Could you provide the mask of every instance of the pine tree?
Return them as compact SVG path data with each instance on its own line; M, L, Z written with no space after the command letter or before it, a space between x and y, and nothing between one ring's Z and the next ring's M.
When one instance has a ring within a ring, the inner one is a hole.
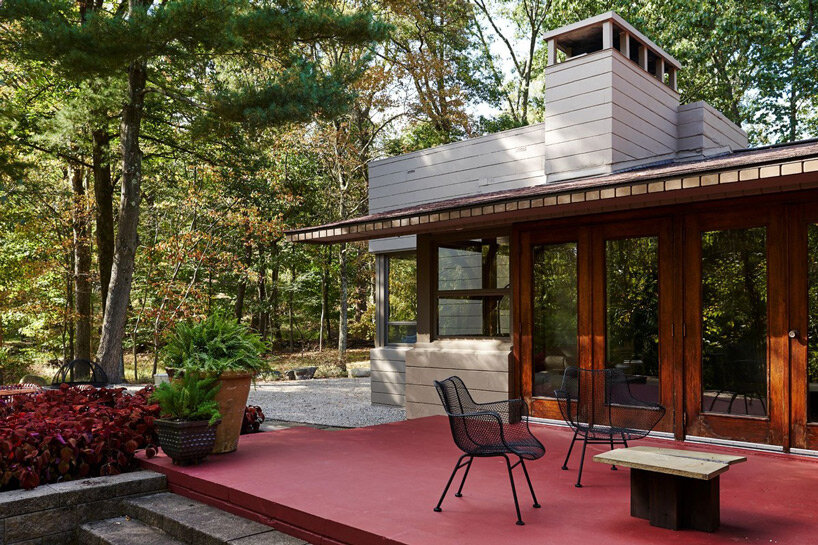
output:
M252 129L310 120L316 114L330 118L342 112L351 99L350 83L361 73L358 66L337 66L328 72L309 60L309 50L327 42L345 44L366 44L382 38L386 29L365 12L343 13L319 3L307 7L297 0L124 0L116 3L99 0L5 0L0 3L0 25L5 32L1 43L21 57L50 64L58 77L77 85L102 78L121 78L127 87L121 110L119 128L121 191L114 255L97 358L112 381L121 380L120 360L138 240L138 231L143 170L143 124L154 112L170 105L176 123L205 139L219 139L237 125Z

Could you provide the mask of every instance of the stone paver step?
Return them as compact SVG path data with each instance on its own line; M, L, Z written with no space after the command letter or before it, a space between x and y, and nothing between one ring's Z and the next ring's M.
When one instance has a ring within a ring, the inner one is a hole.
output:
M87 523L80 527L77 540L79 545L183 545L185 544L169 536L160 530L149 526L139 521L124 516L115 518Z
M231 514L197 501L167 492L129 499L123 502L125 514L161 530L174 538L193 545L306 545L306 542L280 532L268 526Z

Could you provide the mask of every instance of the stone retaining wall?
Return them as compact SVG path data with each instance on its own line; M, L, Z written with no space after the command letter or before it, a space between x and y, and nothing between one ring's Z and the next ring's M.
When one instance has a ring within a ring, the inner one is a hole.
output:
M91 478L62 483L43 485L29 491L17 490L0 493L0 545L73 545L76 541L77 527L87 522L115 517L122 514L121 501L126 498L158 492L166 488L166 476L150 471L139 471L115 476Z

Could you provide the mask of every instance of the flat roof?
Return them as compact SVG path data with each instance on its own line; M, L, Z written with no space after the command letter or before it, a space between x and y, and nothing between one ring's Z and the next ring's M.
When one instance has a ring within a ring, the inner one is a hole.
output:
M588 27L596 25L609 20L625 31L649 48L662 57L677 69L681 69L681 63L663 49L634 27L617 13L614 11L609 11L593 17L552 30L544 34L542 38L545 41L574 33Z
M605 175L426 203L317 226L285 230L286 239L293 242L324 243L367 240L402 235L462 229L466 227L503 225L547 217L561 217L628 208L638 208L671 203L703 201L734 195L749 195L814 188L818 188L818 139L738 151L717 157L688 162L671 162Z

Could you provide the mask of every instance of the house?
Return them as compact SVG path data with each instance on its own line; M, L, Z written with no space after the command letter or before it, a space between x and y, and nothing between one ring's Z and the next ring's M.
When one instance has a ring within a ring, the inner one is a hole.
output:
M707 103L680 104L676 81L680 63L612 11L547 33L546 113L545 122L370 163L370 215L287 233L291 241L314 243L367 240L377 256L378 316L377 346L372 352L372 402L405 404L410 419L441 412L432 381L457 373L484 400L523 395L533 416L551 421L561 418L553 393L566 366L622 368L634 394L661 402L668 409L659 429L680 439L749 443L780 450L818 449L818 140L748 150L746 134ZM396 279L416 278L416 296L390 293Z

